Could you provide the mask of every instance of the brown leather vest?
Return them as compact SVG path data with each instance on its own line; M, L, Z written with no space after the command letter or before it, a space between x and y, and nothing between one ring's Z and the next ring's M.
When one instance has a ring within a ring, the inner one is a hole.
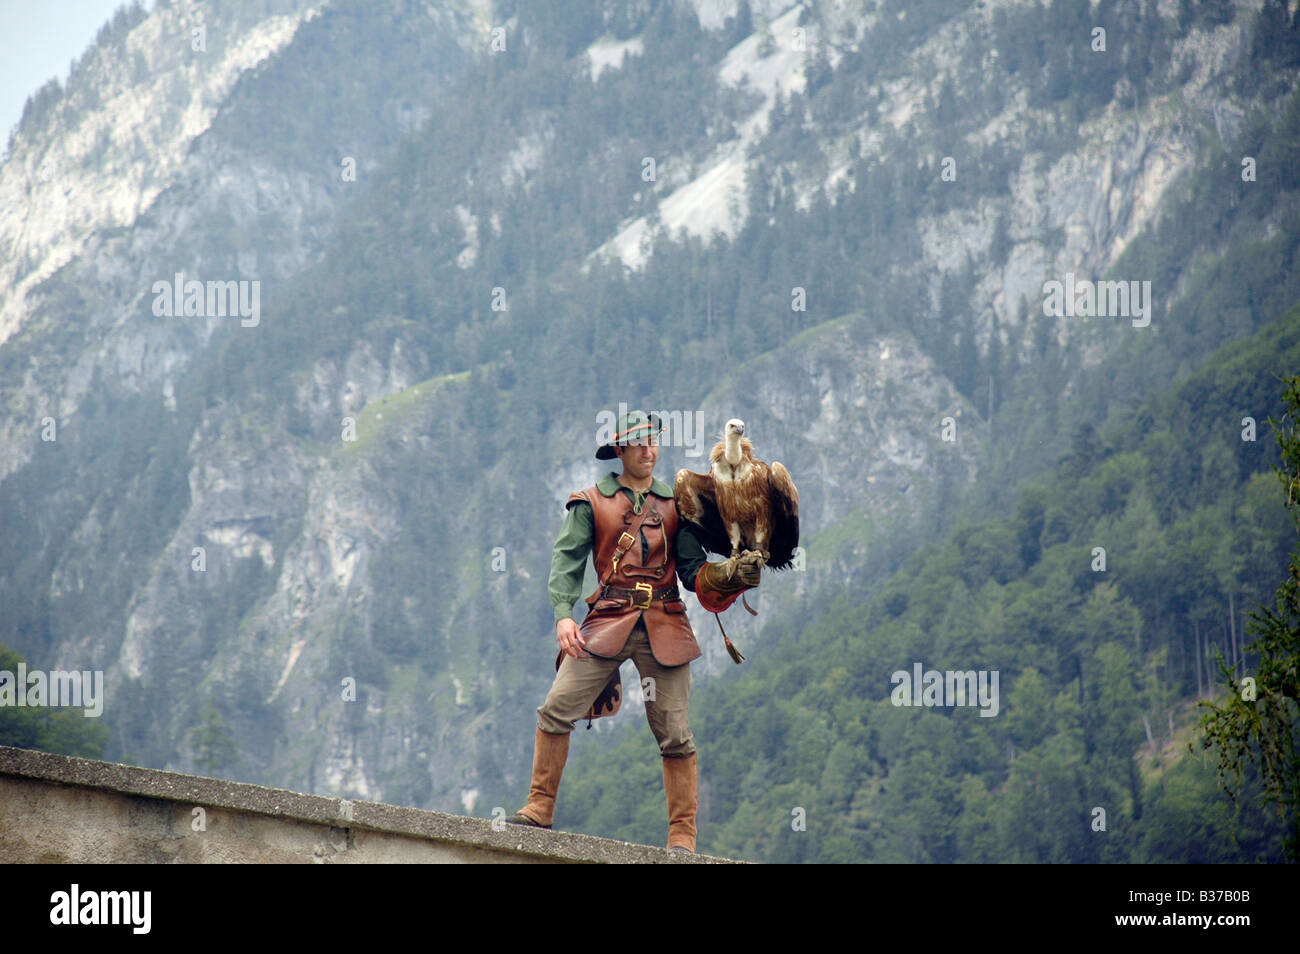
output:
M654 598L654 591L677 585L674 548L679 519L674 499L662 497L647 491L642 507L645 516L632 544L620 559L615 573L607 581L610 588L642 588L632 597L602 598L603 586L586 599L589 610L580 627L588 655L615 657L624 647L638 618L643 616L653 656L663 666L686 664L701 655L681 598ZM570 495L569 502L584 500L592 505L594 519L593 560L599 582L609 570L621 535L630 529L640 515L633 512L631 500L620 490L608 498L595 486Z

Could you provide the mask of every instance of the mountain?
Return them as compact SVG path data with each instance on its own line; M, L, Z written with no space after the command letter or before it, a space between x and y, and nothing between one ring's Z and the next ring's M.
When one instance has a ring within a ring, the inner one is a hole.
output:
M0 167L0 528L0 642L36 665L106 670L106 757L305 790L480 814L519 801L527 785L534 710L548 687L555 644L545 582L566 496L604 473L591 456L601 419L625 401L682 421L657 471L697 468L727 417L743 416L764 458L784 460L801 488L805 569L764 582L761 616L732 632L751 657L778 656L840 596L863 608L923 546L1014 505L1025 487L1231 343L1257 333L1296 303L1297 14L1281 4L900 2L702 3L595 0L566 4L230 0L127 8L79 60L65 87L47 87L31 99ZM1149 281L1148 314L1089 320L1045 316L1045 282ZM697 666L697 698L734 678L702 611L689 604L707 655ZM591 732L604 749L630 727Z
M1226 346L1186 378L1149 396L1137 414L1080 445L1055 471L1024 486L1012 512L981 520L959 519L953 532L921 549L873 595L827 589L771 620L780 638L698 698L691 711L700 749L702 850L769 862L1164 863L1282 862L1285 828L1260 797L1258 768L1250 765L1236 805L1217 790L1214 760L1188 754L1189 742L1200 748L1196 701L1214 697L1219 655L1239 676L1260 671L1247 645L1248 610L1273 604L1281 566L1297 545L1294 523L1287 517L1277 444L1244 433L1240 407L1276 422L1295 410L1284 405L1276 380L1300 368L1300 305L1256 335ZM645 843L659 837L664 803L641 727L625 724L603 752L577 746L557 800L556 825ZM925 695L930 671L943 677L942 692Z

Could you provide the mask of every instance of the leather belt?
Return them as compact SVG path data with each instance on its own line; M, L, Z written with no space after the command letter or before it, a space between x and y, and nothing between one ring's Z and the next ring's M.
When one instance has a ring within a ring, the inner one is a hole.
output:
M609 586L605 587L600 598L628 599L632 600L632 608L641 609L649 609L652 600L680 599L680 595L675 584L657 589L653 589L650 584L642 582L631 588Z

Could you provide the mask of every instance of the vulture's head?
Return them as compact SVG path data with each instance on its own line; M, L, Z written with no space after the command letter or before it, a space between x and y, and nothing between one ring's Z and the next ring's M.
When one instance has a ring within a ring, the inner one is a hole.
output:
M743 439L745 425L742 420L733 418L726 423L723 430L723 440L714 451L713 459L723 458L734 467L740 463L752 446L749 441Z

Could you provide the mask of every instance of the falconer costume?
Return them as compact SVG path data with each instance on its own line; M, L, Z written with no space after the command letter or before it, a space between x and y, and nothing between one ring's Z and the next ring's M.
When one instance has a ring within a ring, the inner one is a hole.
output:
M671 487L655 476L646 492L622 485L612 471L593 486L569 495L564 524L553 550L549 587L556 622L572 617L573 607L580 595L587 557L590 553L600 583L586 599L588 612L579 627L585 646L576 658L562 652L554 682L538 714L532 782L527 804L506 821L549 829L571 735L578 719L613 715L621 702L618 668L631 657L646 688L646 718L659 745L669 814L668 848L695 851L698 779L695 746L689 724L690 662L701 655L676 581L713 605L728 602L745 589L734 558L724 564L710 564L696 534L679 519ZM656 418L638 411L625 414L612 441L597 448L597 459L615 459L614 445L656 436L662 426ZM756 571L745 579L757 585Z

